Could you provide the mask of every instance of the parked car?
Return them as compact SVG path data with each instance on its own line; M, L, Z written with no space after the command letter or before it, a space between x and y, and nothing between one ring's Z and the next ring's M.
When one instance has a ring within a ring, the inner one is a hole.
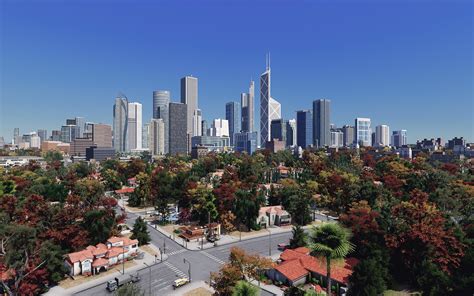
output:
M134 275L125 275L118 277L114 278L114 279L107 282L107 284L106 289L110 292L117 290L119 288L124 285L137 282L141 279L138 274Z
M173 282L173 289L175 289L184 285L188 283L189 283L189 279L187 277L183 277L178 279Z
M283 251L289 247L289 245L285 243L281 243L277 245L278 250L279 250Z

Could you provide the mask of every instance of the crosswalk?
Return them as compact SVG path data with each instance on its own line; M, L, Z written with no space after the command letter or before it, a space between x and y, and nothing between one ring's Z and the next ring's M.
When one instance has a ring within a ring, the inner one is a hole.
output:
M186 277L186 274L173 265L168 262L165 261L164 264L165 265L174 272L181 277Z
M222 265L226 263L222 260L204 251L199 252L204 255L212 260L213 260L218 263Z
M166 255L170 256L183 253L187 251L186 249L179 249L181 250L177 250L165 253Z

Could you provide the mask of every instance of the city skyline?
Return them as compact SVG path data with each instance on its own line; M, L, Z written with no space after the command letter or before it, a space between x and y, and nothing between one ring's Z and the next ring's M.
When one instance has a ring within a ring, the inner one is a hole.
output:
M84 8L75 9L59 4L45 3L40 7L33 3L5 4L3 66L0 133L8 143L11 139L14 127L19 127L22 134L41 129L59 129L65 118L83 117L92 122L113 124L110 107L116 93L123 91L131 101L143 104L143 122L149 122L152 117L153 90L169 90L171 101L180 102L180 78L189 75L199 78L199 107L208 123L215 118L225 118L225 102L238 100L241 93L247 92L249 80L257 81L255 106L254 129L259 131L260 86L257 79L264 69L263 56L270 51L272 55L272 93L282 105L282 119L296 118L296 110L310 109L313 99L326 98L331 100L331 122L340 127L353 124L354 117L370 117L373 125L388 124L391 130L408 129L408 143L414 143L417 139L441 137L445 139L462 136L469 141L474 141L472 99L472 70L467 60L472 59L472 45L469 41L469 9L473 4L460 2L450 6L439 3L428 5L403 3L380 5L364 3L363 8L379 12L380 16L372 16L365 12L366 21L350 13L351 9L360 12L361 7L317 4L299 3L291 7L279 2L269 16L282 16L286 11L296 24L273 25L272 30L254 27L240 23L238 27L226 21L227 12L217 17L214 23L198 21L196 30L220 23L232 33L226 38L239 40L244 32L250 32L253 43L251 50L243 50L212 43L206 49L200 39L212 36L190 36L204 56L199 58L194 54L182 57L183 50L169 56L164 52L174 46L170 45L151 53L149 48L157 42L144 40L147 34L136 36L138 42L125 42L126 51L120 48L108 49L109 33L116 36L125 25L117 24L90 36L84 34L89 26L102 22L99 18L107 7L101 3L95 6L89 24L73 25L66 18L74 19L73 10L80 16L85 14ZM354 41L344 49L351 36L341 24L329 29L330 16L347 16L354 33L362 39ZM166 26L157 31L158 35L169 38L180 35L186 24L197 21L193 17L176 28ZM318 42L305 40L298 54L283 43L302 40L304 32L313 32ZM68 30L73 30L79 39L86 42L84 52L73 49L68 42ZM42 37L33 39L48 61L47 68L34 50L25 45L28 38L37 35L39 29ZM402 10L405 14L405 24L397 27L391 23ZM265 8L258 2L249 13L252 17ZM178 9L171 4L157 4L159 8L172 12ZM131 7L132 11L147 14L145 7L153 4ZM90 57L91 73L83 64L86 52ZM118 12L130 8L125 2L112 8ZM446 18L450 21L440 26L435 21L440 18ZM97 48L89 48L90 37L97 41ZM124 32L126 41L133 37L129 29ZM58 32L61 23L68 24L69 28ZM126 23L138 30L143 24ZM375 30L369 25L378 20L379 27ZM381 33L389 33L392 39L383 39ZM458 104L442 104L447 100L455 100ZM100 60L107 51L112 58ZM36 13L52 7L54 12ZM243 10L245 5L236 5L236 11ZM322 18L312 17L311 13L322 14ZM274 30L280 30L280 37L272 34ZM24 65L31 62L28 73ZM149 27L155 29L157 24L152 22ZM435 119L441 114L446 120ZM112 69L104 73L99 68ZM443 36L443 44L436 40ZM45 89L44 85L56 85ZM425 15L417 14L423 9ZM364 46L360 41L369 41ZM138 66L144 69L138 73Z

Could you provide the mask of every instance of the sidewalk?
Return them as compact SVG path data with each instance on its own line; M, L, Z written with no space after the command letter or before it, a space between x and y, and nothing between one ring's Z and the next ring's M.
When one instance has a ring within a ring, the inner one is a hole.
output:
M58 285L52 288L46 293L43 295L52 296L62 296L71 295L75 293L89 289L100 285L104 285L104 291L105 289L105 285L104 283L118 276L122 275L122 265L116 265L109 270L116 270L115 272L108 274L104 276L100 276L100 274L96 276L92 276L85 282L69 288L65 288ZM144 255L144 259L134 259L135 264L131 267L125 268L125 274L133 274L138 271L146 267L145 263L149 265L153 265L162 263L158 260L155 264L155 257L148 253L143 251ZM159 254L159 249L155 246L149 243L148 247L152 248ZM163 254L163 261L167 260L167 255ZM158 259L160 257L158 254Z

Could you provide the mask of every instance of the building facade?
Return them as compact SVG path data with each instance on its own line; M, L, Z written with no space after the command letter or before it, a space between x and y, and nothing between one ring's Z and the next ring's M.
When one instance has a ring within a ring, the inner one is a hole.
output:
M113 146L117 152L125 152L127 149L128 118L128 99L123 95L116 98L113 110L113 115L114 119L113 124Z
M186 104L180 103L171 102L169 105L169 132L169 153L173 155L178 154L187 154L188 148L187 132L187 128L188 118L187 120L188 109Z
M315 147L322 147L329 146L331 141L330 138L330 107L331 101L327 99L321 99L313 101L313 143Z
M297 126L296 130L297 132L297 146L301 147L304 149L308 147L313 144L313 116L311 110L301 110L297 112L296 124Z
M251 81L250 84L248 93L242 93L241 96L241 108L242 106L241 113L242 119L241 130L244 132L250 132L255 131L254 124L254 81Z
M407 130L400 130L396 131L393 131L392 136L392 146L393 146L397 148L407 145Z
M295 146L296 144L297 134L297 130L296 119L291 119L287 121L286 131L287 129L286 134L287 140L286 145L289 147Z
M288 121L281 119L271 120L270 133L271 131L271 141L273 141L276 139L285 143L286 146L287 138L287 129Z
M229 134L231 145L233 145L233 135L236 133L240 132L242 129L242 124L241 107L240 103L236 102L228 102L226 105L226 120L228 121L229 125Z
M257 132L240 132L242 133L238 133L234 134L234 150L238 152L245 152L249 154L250 155L254 153L257 149L258 136Z
M169 143L169 110L170 96L170 92L166 90L158 90L153 92L153 119L163 119L165 127L165 154L168 153Z
M194 121L195 110L198 109L198 78L190 76L186 76L181 79L181 103L186 104L187 108L187 135L188 151L190 151L191 145L191 136L197 136L201 131L194 130L193 119Z
M383 147L388 146L390 145L390 141L389 126L387 125L378 125L377 127L376 125L375 138L375 145Z
M345 124L342 128L343 136L343 145L346 147L348 147L354 144L355 140L355 135L354 137L355 131L355 130L354 126L346 125Z
M270 141L270 125L272 120L281 118L281 104L275 99L271 95L271 74L270 61L268 56L266 71L261 75L260 80L260 142L262 146L268 141Z
M94 123L92 126L92 139L94 144L98 147L105 147L109 148L112 147L112 128L110 125L106 124L98 124Z
M371 126L371 122L370 118L356 118L355 121L355 142L361 146L371 146L371 133L372 135Z
M128 104L128 134L127 136L128 140L128 144L127 151L138 149L142 149L142 104L137 102L133 102Z
M229 123L227 120L223 119L214 119L211 126L211 131L210 136L223 137L228 137L230 136L229 129Z
M158 119L152 119L149 125L149 132L148 139L149 137L150 146L149 148L152 155L156 156L157 155L164 155L165 153L165 127L164 120L160 118Z

